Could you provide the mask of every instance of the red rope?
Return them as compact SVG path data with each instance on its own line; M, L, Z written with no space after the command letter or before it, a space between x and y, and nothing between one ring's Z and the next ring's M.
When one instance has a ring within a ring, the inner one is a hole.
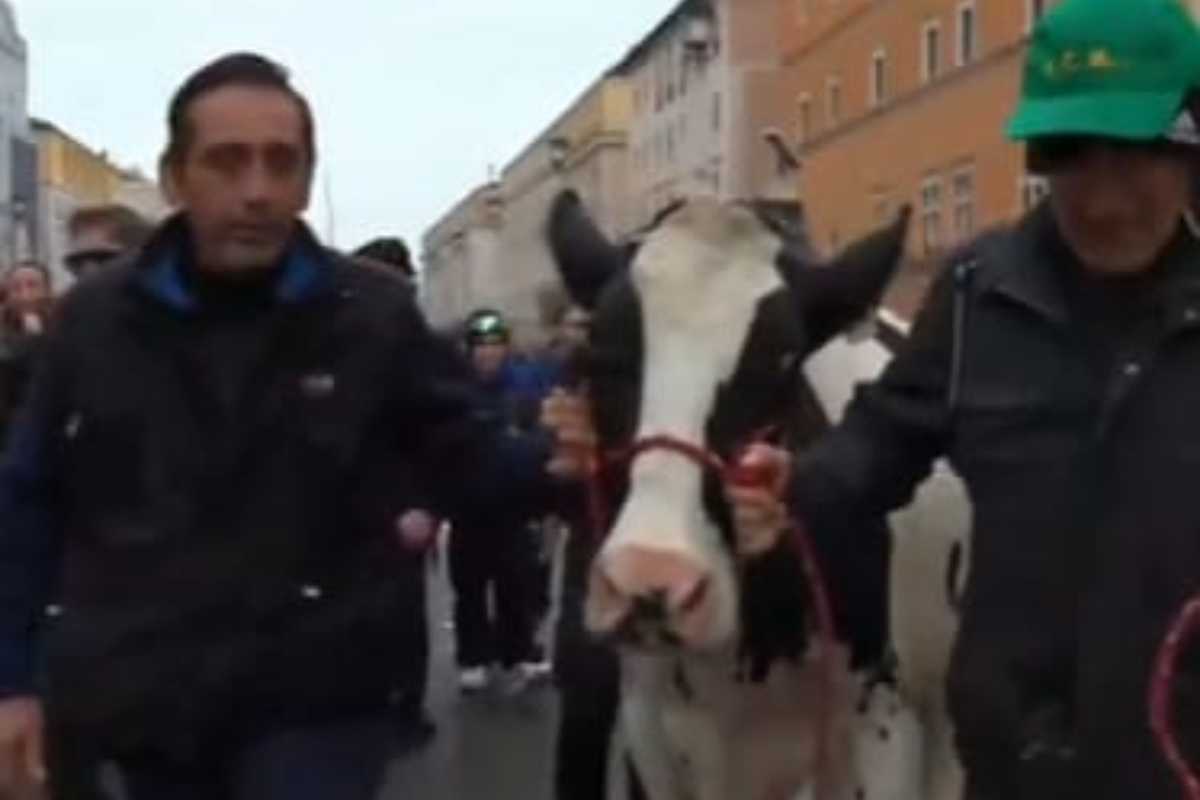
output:
M630 465L639 455L656 450L672 452L691 460L704 471L716 472L726 482L741 486L769 486L774 476L744 464L740 457L729 463L708 449L668 435L657 435L637 440L627 447L602 456L594 453L588 459L588 495L589 515L595 538L600 541L606 536L611 514L603 483L605 474L613 468ZM790 546L802 565L808 584L818 636L821 641L820 669L825 685L818 698L816 772L820 779L827 779L826 771L829 765L829 735L832 722L832 701L837 689L838 668L835 658L836 626L830 593L815 545L804 526L797 520L793 520L788 530ZM750 444L764 442L777 428L772 426L757 433L749 440ZM735 451L742 454L748 449L748 445Z
M1170 627L1157 655L1151 682L1149 702L1151 728L1159 746L1170 767L1177 777L1188 800L1200 800L1200 778L1186 759L1180 747L1170 710L1178 662L1183 646L1200 628L1200 595L1187 603Z

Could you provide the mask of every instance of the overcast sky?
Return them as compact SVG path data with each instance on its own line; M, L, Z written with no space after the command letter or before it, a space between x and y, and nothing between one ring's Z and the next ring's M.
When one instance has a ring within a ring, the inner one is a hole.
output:
M337 245L349 248L372 236L398 233L415 245L422 231L456 200L486 178L489 163L501 167L675 4L671 0L207 0L12 0L30 52L30 110L121 162L151 170L164 141L164 109L173 90L189 72L217 55L233 50L254 49L284 62L316 108L323 169L319 181L328 177L334 200ZM322 233L328 228L322 186L317 185L312 219Z

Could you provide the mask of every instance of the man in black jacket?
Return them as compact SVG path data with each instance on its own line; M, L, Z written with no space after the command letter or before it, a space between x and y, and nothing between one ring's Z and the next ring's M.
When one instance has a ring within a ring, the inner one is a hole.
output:
M906 345L878 382L860 391L840 428L799 459L793 484L792 509L812 525L834 530L850 513L880 514L904 505L938 456L946 456L966 481L974 509L972 561L948 692L972 800L1055 798L1167 800L1181 795L1151 734L1147 704L1153 658L1172 617L1200 586L1200 248L1189 206L1199 135L1194 89L1200 85L1200 34L1180 4L1167 0L1068 0L1043 18L1032 38L1021 105L1009 133L1028 142L1030 165L1049 179L1051 199L1011 230L988 234L951 259ZM761 492L734 492L745 531L781 513ZM1180 732L1194 740L1194 718ZM744 548L771 547L771 537Z
M416 610L397 576L409 555L400 521L404 511L431 497L437 505L533 509L545 490L543 448L505 432L502 423L477 403L468 370L434 342L407 289L392 276L359 267L323 249L297 218L307 204L315 160L313 116L280 67L258 56L234 54L204 68L185 83L171 105L163 179L181 214L166 223L132 262L86 279L65 301L24 417L17 424L0 479L0 787L47 780L43 733L54 751L50 770L60 798L88 797L88 781L54 765L80 762L80 745L120 765L131 798L367 799L374 796L389 754L387 699L406 653L401 621Z

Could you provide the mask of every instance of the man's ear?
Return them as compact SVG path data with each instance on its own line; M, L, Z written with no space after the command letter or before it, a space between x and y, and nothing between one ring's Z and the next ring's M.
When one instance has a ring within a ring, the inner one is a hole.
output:
M160 185L165 199L170 206L175 207L180 205L179 189L177 171L178 167L170 155L165 153L160 157L158 168Z

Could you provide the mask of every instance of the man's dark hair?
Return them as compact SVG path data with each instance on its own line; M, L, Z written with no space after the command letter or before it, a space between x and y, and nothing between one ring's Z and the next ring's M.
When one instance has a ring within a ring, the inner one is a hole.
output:
M153 230L153 225L134 210L126 206L118 204L81 207L70 216L68 223L68 232L73 235L86 228L104 227L111 231L117 242L126 250L133 250L141 247L149 238Z
M357 249L353 254L356 257L380 263L397 269L411 277L415 276L415 270L411 260L411 255L406 243L399 237L382 237L374 239Z
M194 132L188 115L192 105L205 94L230 86L252 87L274 89L292 98L300 110L305 144L311 167L316 165L315 123L311 107L306 98L291 85L289 73L284 67L260 55L251 53L235 53L223 57L205 66L189 77L172 98L168 112L168 143L163 160L169 164L181 162L192 142Z

